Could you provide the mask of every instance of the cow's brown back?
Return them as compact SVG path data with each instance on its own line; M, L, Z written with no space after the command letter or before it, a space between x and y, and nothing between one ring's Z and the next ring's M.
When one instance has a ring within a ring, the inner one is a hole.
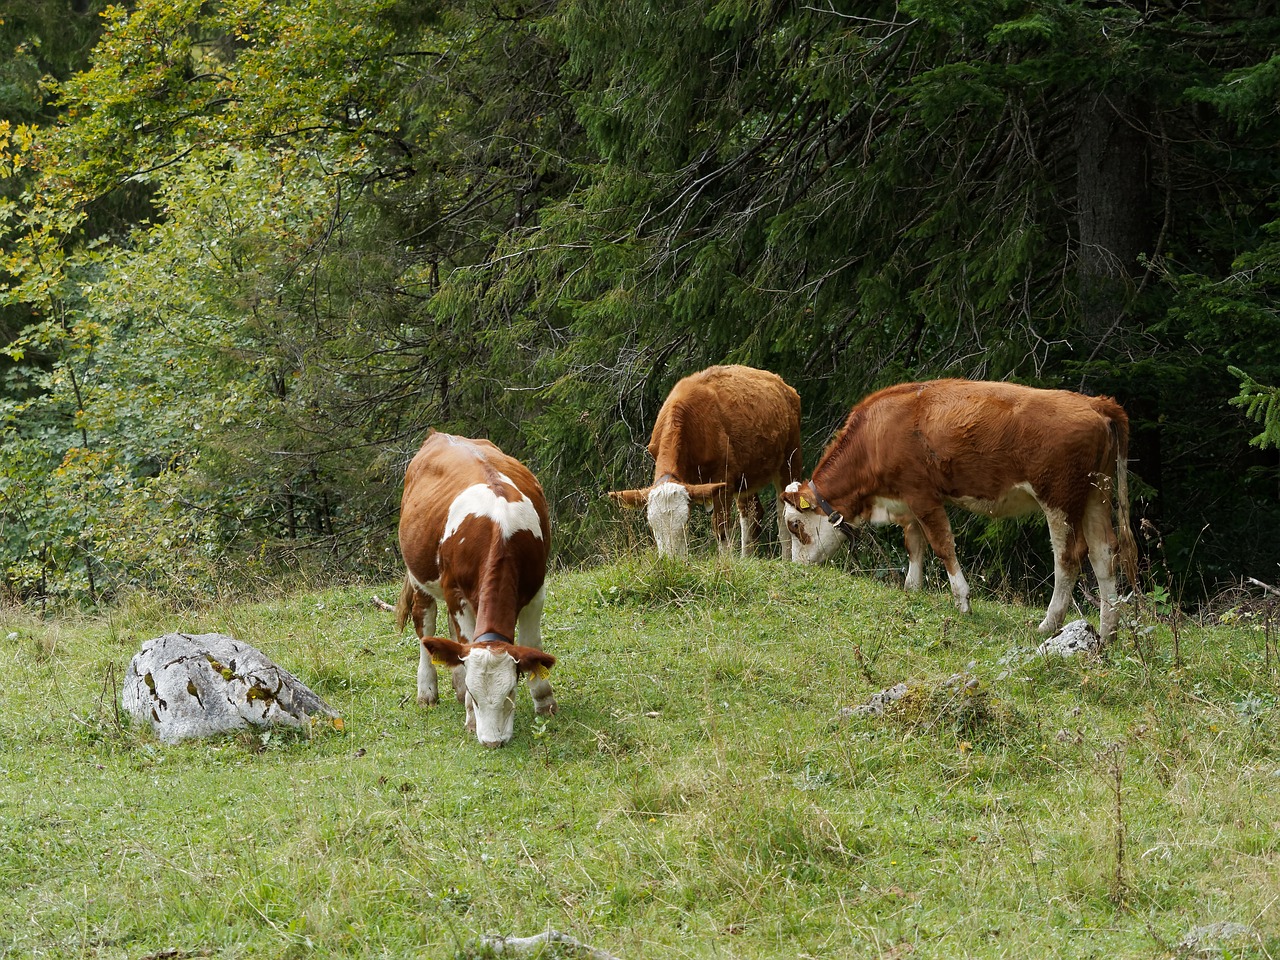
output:
M935 493L945 499L997 500L1015 484L1028 483L1042 500L1079 519L1089 490L1078 481L1082 471L1114 475L1119 441L1127 448L1128 426L1123 409L1110 398L1096 398L1062 390L1042 390L996 382L941 380L897 385L868 396L852 410L841 432L824 453L814 477L836 466L865 498L899 499L919 493Z
M782 464L783 485L800 477L802 471L799 428L801 404L799 394L776 374L739 365L719 365L684 378L673 387L656 420L648 449L655 461L655 479L665 477L688 483L728 483L736 490L757 489L776 477Z
M507 499L518 500L520 492L529 497L539 517L542 540L529 536L531 544L521 547L529 556L530 579L537 581L531 592L526 585L520 591L522 604L541 587L550 535L549 515L541 487L534 475L519 461L507 455L489 441L457 437L432 431L406 470L399 529L401 550L408 572L421 584L440 580L439 552L450 509L456 496L471 485L484 484L503 489L502 476L509 478L519 490L505 494ZM473 539L472 549L483 546Z

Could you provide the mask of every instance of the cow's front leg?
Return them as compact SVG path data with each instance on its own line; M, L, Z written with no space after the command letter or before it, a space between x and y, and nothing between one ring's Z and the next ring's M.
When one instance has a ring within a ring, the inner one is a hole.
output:
M776 501L776 513L778 534L781 551L781 556L784 561L790 561L793 557L792 535L786 523L785 503L780 494ZM785 490L780 480L775 480L779 491Z
M762 526L763 508L758 495L753 493L740 495L737 499L737 506L739 515L741 536L741 555L746 558L753 555L758 542Z
M449 606L447 618L450 637L456 642L469 642L475 636L475 617L471 607L464 598ZM457 702L466 703L466 668L464 664L451 669L451 682Z
M439 699L438 694L437 673L429 652L419 643L420 659L417 674L417 701L420 706L433 706L437 704Z
M719 554L723 556L731 553L733 548L730 521L730 499L722 495L717 495L712 498L712 517L714 534L716 538Z
M419 643L420 658L417 674L417 703L422 706L432 706L438 703L437 675L429 653L421 643L421 639L427 635L427 631L434 633L437 620L437 609L435 600L431 596L420 591L415 591L412 608L412 620Z
M924 510L913 511L926 539L943 564L947 572L954 600L961 612L970 613L970 590L956 557L953 533L944 508L939 504Z
M520 645L541 649L540 623L545 601L545 587L544 585L519 614L517 620L517 640ZM552 688L544 673L541 677L536 673L529 673L528 678L529 690L535 706L535 713L545 715L554 714L558 708Z

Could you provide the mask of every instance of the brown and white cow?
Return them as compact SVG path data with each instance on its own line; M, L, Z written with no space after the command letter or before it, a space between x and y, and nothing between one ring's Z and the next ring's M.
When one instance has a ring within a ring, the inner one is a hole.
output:
M732 550L729 505L736 499L740 522L742 556L752 555L759 535L763 510L757 492L771 482L779 493L802 474L800 443L800 396L774 373L739 365L721 365L685 377L674 386L658 414L648 448L655 461L654 478L650 488L610 492L612 499L626 507L647 506L647 516L661 555L683 556L688 553L687 524L691 503L711 506L716 537L721 554ZM783 520L782 500L778 501L778 528L783 558L790 558L790 536Z
M902 527L909 558L906 589L922 588L924 548L926 541L944 563L957 606L969 612L969 587L956 559L953 535L944 506L951 503L989 516L1012 516L1042 510L1047 518L1055 560L1055 586L1040 632L1050 633L1060 628L1086 551L1097 577L1101 599L1100 634L1107 640L1114 634L1117 619L1115 561L1118 541L1112 522L1113 491L1117 502L1120 557L1130 584L1136 584L1136 546L1130 529L1127 481L1128 417L1113 399L1004 383L950 379L897 385L870 395L853 408L840 432L828 446L809 481L792 485L784 495L796 561L821 564L852 534L852 524L894 522Z
M486 747L500 747L513 736L516 689L520 675L529 674L529 687L537 713L553 713L558 708L546 675L556 658L541 651L540 620L545 598L544 583L551 528L543 491L531 471L490 442L431 432L406 470L398 534L407 575L396 611L399 630L411 615L421 645L416 697L423 706L439 702L434 660L451 667L455 696L466 705L466 725ZM435 630L438 603L444 602L450 639L426 634Z

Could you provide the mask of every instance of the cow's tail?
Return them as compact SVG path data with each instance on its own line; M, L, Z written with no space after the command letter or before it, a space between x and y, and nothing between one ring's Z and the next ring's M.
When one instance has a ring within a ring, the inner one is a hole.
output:
M405 578L400 597L395 608L397 632L402 633L406 622L411 617L414 594L414 590L407 572Z
M1131 527L1128 473L1129 424L1127 415L1119 405L1113 401L1105 412L1109 419L1116 455L1115 475L1116 487L1117 532L1121 565L1131 588L1138 589L1138 554L1136 541Z

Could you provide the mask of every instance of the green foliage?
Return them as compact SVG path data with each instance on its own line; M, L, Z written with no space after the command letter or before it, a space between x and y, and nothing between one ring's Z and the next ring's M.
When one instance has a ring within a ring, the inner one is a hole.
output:
M1242 408L1247 416L1262 426L1263 432L1251 439L1250 443L1264 449L1268 447L1280 447L1280 388L1260 384L1245 372L1235 367L1228 367L1229 372L1241 381L1239 395L1230 401L1235 406Z
M709 363L735 361L776 369L802 392L809 465L854 400L888 382L947 373L1114 393L1130 411L1143 514L1179 546L1173 572L1206 585L1279 560L1269 500L1277 469L1221 411L1237 390L1223 371L1231 364L1270 384L1280 379L1274 348L1276 120L1270 108L1279 20L1245 5L1148 10L1064 1L1027 8L1000 1L816 6L712 0L676 5L576 0L422 6L398 0L316 0L228 5L150 0L59 23L55 4L27 0L0 28L17 55L0 75L0 397L5 444L16 452L0 469L0 538L9 591L21 596L103 593L176 564L198 580L210 557L275 567L390 572L400 471L429 425L490 438L531 463L552 497L560 562L609 555L632 534L602 495L649 472L643 446L663 396L677 378ZM173 529L174 556L137 556L154 536L108 539L127 529ZM1017 537L987 537L995 577L1019 567Z

